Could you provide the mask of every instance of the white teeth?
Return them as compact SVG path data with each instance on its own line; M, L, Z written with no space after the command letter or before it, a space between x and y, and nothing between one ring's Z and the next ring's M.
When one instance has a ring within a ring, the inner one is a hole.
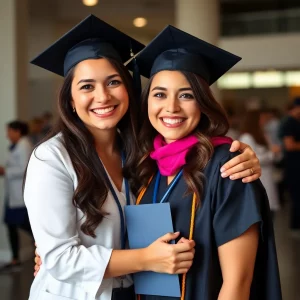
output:
M171 118L173 119L169 118L163 118L163 122L170 124L175 124L183 122L183 119L180 118L176 119Z
M105 114L111 112L113 109L114 111L114 106L112 106L107 108L101 109L95 109L92 111L99 115Z

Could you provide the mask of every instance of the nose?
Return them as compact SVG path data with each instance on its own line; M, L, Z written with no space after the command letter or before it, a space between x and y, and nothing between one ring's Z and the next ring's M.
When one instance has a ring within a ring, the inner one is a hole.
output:
M166 111L170 113L175 113L179 111L180 111L180 106L178 101L180 101L177 98L172 96L173 97L168 97L166 104Z
M108 102L111 98L111 96L108 89L104 86L97 86L95 90L95 100L98 102L103 104L104 103Z

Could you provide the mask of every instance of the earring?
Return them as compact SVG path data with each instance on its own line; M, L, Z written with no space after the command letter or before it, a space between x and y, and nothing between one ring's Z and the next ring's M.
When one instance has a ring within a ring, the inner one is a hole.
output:
M73 113L77 112L76 111L75 107L73 107Z

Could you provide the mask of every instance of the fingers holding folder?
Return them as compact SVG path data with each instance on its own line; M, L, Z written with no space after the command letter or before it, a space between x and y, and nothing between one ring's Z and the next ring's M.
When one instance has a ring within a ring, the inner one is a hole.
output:
M195 252L194 248L195 246L195 242L183 238L176 244L169 244L168 242L175 239L179 237L179 232L174 233L169 233L159 238L146 248L145 251L147 265L146 266L147 270L152 271L159 273L178 274L187 273L191 266L193 262Z

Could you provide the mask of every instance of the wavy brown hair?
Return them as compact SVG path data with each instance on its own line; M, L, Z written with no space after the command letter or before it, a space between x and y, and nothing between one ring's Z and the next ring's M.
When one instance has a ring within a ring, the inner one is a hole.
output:
M103 166L100 161L96 150L94 137L81 120L73 111L71 101L72 103L71 87L76 66L70 70L66 76L59 94L58 101L58 111L59 117L54 127L41 143L48 140L59 133L62 133L63 141L65 147L70 157L78 179L78 185L73 196L73 204L83 211L86 219L81 226L81 230L88 236L96 237L95 230L107 213L102 208L108 193L108 188L106 184L104 175L105 171ZM117 125L119 133L121 146L126 154L126 161L123 170L123 176L131 180L132 176L131 173L135 165L137 152L136 107L131 75L125 67L115 60L106 58L115 68L121 77L129 95L129 106L128 110Z
M260 124L261 111L259 110L250 110L248 111L247 111L243 119L240 132L243 134L243 133L247 133L251 135L253 137L257 144L262 145L268 147L267 139L266 138Z
M222 107L215 99L207 83L199 76L193 73L187 72L180 72L185 76L193 91L196 100L201 111L201 118L199 123L193 133L197 136L199 142L189 153L187 157L187 163L183 169L183 175L188 187L188 193L196 193L199 204L204 188L204 176L202 172L215 151L209 138L217 136L223 136L227 133L229 126L225 111ZM140 179L143 186L147 185L152 175L157 172L157 165L155 161L151 159L149 155L153 148L153 141L157 133L150 123L148 116L148 98L151 85L154 75L150 80L148 84L143 91L141 99L141 111L140 116L142 121L141 130L139 136L139 143L140 149L139 158L136 176Z

